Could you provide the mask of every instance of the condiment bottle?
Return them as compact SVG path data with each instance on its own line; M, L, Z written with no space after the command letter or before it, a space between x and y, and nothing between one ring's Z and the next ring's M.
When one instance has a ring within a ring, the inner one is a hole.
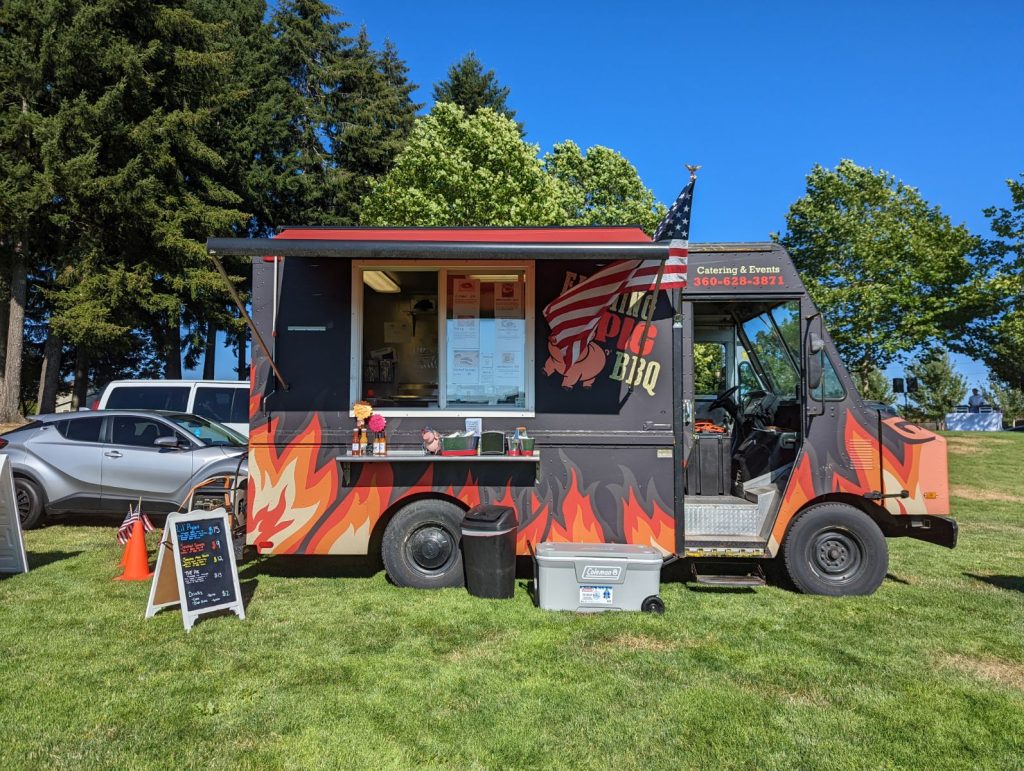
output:
M368 440L367 431L364 427L360 432L358 441L359 447L359 455L366 455L368 447Z
M381 433L378 440L379 448L378 454L383 456L387 456L387 441L385 433Z
M354 427L353 431L351 453L354 457L360 455L360 442L359 429Z

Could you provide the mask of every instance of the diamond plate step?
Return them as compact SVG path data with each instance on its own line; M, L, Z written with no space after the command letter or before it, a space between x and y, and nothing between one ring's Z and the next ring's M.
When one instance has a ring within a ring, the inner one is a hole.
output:
M686 536L729 535L746 535L755 537L759 534L766 515L765 508L747 500L730 496L687 496L684 500L684 524Z

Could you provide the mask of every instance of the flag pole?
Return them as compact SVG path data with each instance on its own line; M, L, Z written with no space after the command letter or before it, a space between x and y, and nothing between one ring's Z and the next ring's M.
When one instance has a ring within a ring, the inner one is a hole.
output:
M666 252L660 263L658 272L653 290L652 301L644 322L644 327L638 349L638 355L642 356L648 338L650 326L653 322L658 297L667 261L670 256L667 247ZM689 170L691 183L696 180L696 172L702 167L687 164L686 167ZM631 382L628 387L627 393L632 393L634 389L635 385Z

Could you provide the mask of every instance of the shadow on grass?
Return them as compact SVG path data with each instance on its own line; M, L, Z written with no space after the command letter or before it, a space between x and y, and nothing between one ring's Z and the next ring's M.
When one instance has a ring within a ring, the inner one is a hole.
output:
M73 558L83 553L81 549L76 551L54 551L42 552L32 551L26 552L30 572L41 568L47 565L67 559ZM0 575L0 581L16 575L22 575L15 573L4 573Z
M884 579L903 585L911 585L908 581L897 576L891 573L887 573Z
M258 580L254 578L240 581L239 585L243 607L247 610L258 586Z
M972 579L983 582L1001 589L1011 591L1024 592L1024 576L991 575L986 576L968 573L964 573L963 575Z
M59 514L57 515L49 515L47 519L47 526L54 526L102 528L117 527L124 518L115 515L95 514L91 515L79 514Z
M327 556L309 555L291 556L283 555L259 558L241 568L238 575L242 579L249 579L258 576L266 576L286 578L326 578L330 577L349 578L369 578L377 574L382 568L380 561L364 556Z

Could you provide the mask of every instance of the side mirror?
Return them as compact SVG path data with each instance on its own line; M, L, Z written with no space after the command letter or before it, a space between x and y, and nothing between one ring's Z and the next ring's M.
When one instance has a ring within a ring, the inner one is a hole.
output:
M173 436L163 436L165 437L160 437L154 440L154 445L161 448L174 449L178 449L180 446L178 438Z
M812 392L821 386L823 375L822 353L820 351L809 355L807 362L807 388Z
M808 344L809 354L807 360L807 387L811 392L820 387L823 377L823 351L825 346L822 338L814 332L810 332L808 339Z

